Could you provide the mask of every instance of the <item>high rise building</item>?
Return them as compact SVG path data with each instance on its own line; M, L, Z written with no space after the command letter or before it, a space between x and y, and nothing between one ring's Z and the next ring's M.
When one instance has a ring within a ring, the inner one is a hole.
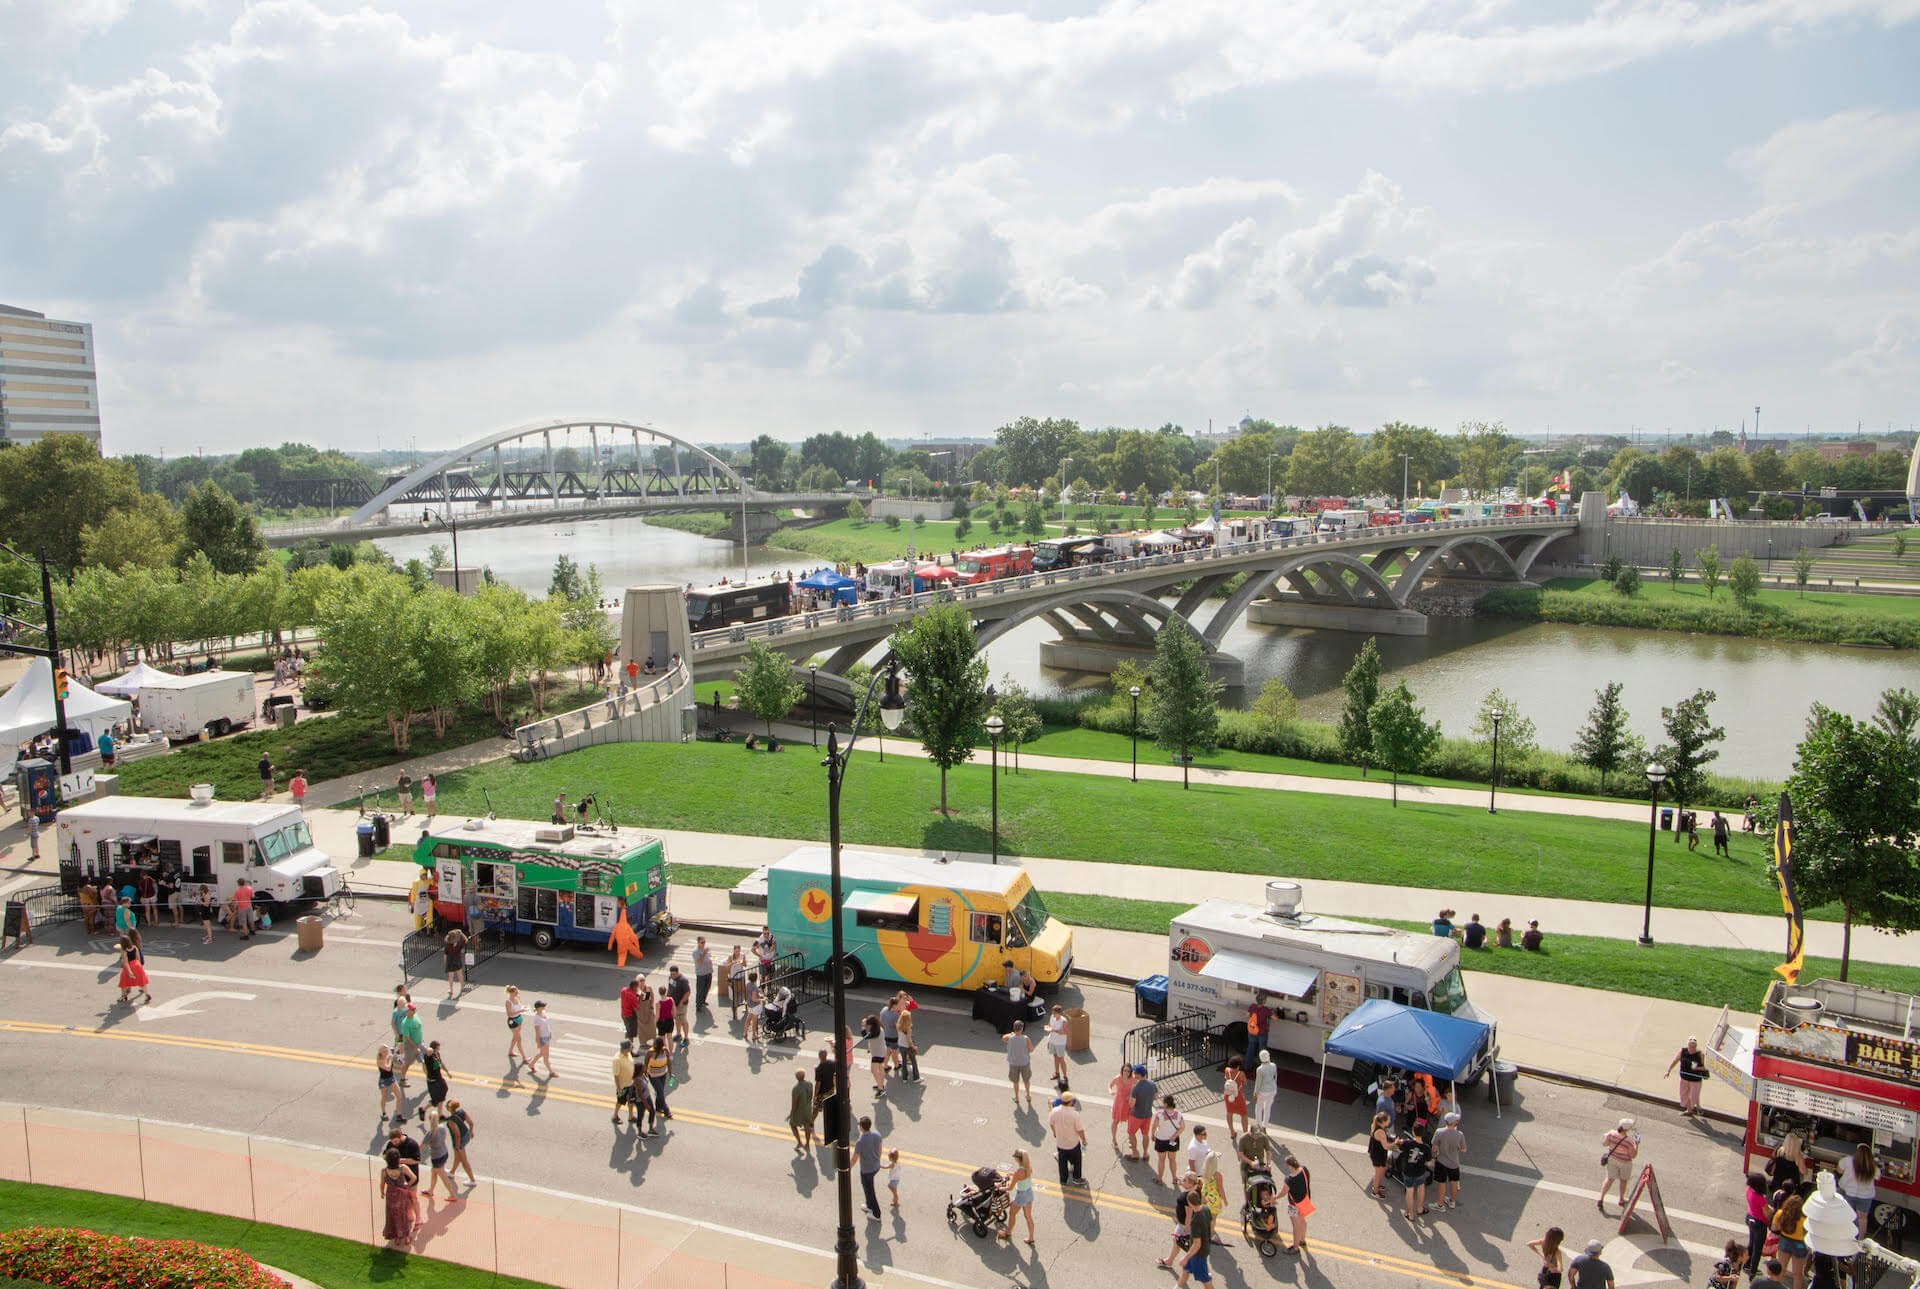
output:
M101 430L91 324L52 320L37 312L0 304L0 441L15 444L31 442L51 432L87 434L98 447Z

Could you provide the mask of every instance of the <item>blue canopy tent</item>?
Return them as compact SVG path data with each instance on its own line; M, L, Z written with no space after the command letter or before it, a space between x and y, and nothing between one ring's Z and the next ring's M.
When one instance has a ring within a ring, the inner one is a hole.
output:
M1483 1022L1393 1003L1384 999L1369 999L1341 1020L1324 1043L1322 1078L1324 1084L1327 1054L1331 1053L1456 1081L1470 1072L1489 1039L1492 1027ZM1494 1082L1496 1113L1498 1117L1497 1078ZM1318 1102L1314 1134L1318 1137Z
M799 581L797 585L803 589L819 592L828 595L834 604L853 604L857 602L860 583L857 579L839 574L828 568L824 568Z

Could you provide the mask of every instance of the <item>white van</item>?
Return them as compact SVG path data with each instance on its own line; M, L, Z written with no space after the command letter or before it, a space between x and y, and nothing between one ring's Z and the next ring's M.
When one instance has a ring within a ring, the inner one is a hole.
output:
M1229 1052L1245 1051L1247 1011L1257 995L1274 1012L1267 1046L1319 1064L1327 1036L1348 1013L1370 998L1378 998L1482 1022L1492 1027L1466 1082L1476 1081L1498 1053L1495 1019L1469 1003L1459 967L1461 946L1453 939L1306 913L1300 909L1301 889L1293 882L1272 882L1266 908L1217 900L1194 907L1170 922L1166 1018L1200 1015L1226 1027ZM1351 1069L1351 1061L1332 1054L1328 1068Z
M1365 529L1369 523L1369 511L1355 509L1322 510L1319 518L1318 531L1324 533Z
M211 788L200 784L193 799L112 796L61 809L57 821L58 859L76 863L86 877L120 877L125 871L151 865L180 872L185 893L194 894L205 884L222 900L233 892L244 877L260 898L278 901L323 899L341 888L341 877L328 856L315 846L301 808L287 803L213 800Z

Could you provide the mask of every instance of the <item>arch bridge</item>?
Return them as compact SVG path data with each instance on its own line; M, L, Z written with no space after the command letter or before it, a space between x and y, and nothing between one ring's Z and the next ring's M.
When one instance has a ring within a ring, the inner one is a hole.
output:
M885 601L827 609L692 635L690 656L696 680L729 676L755 638L799 662L824 655L821 671L841 675L908 619L939 602L967 605L983 648L1024 623L1043 619L1056 635L1041 647L1042 662L1062 669L1107 672L1120 660L1150 658L1158 632L1177 621L1196 632L1208 647L1216 678L1239 684L1241 663L1220 648L1226 633L1242 616L1259 623L1393 634L1425 634L1426 618L1409 605L1414 592L1430 579L1523 582L1547 548L1575 537L1579 523L1573 516L1530 516L1386 526L1348 532L1267 539L1017 577Z

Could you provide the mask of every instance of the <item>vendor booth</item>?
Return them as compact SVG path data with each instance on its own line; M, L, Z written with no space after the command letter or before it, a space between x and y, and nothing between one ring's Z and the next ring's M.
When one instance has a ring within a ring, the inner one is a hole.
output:
M1346 1015L1329 1036L1324 1046L1321 1076L1324 1085L1327 1053L1453 1081L1463 1079L1475 1066L1483 1048L1490 1038L1493 1027L1481 1021L1397 1004L1384 999L1370 999ZM1316 1098L1315 1137L1319 1136L1319 1102ZM1493 1080L1497 1116L1499 1111L1498 1079Z
M0 744L17 745L55 728L54 692L51 664L46 658L32 658L20 680L0 698ZM130 702L105 696L70 678L63 709L68 730L83 731L96 744L99 734L131 716Z
M835 605L850 605L858 602L861 583L857 579L839 574L828 568L823 568L798 581L797 586L803 591L810 592Z

